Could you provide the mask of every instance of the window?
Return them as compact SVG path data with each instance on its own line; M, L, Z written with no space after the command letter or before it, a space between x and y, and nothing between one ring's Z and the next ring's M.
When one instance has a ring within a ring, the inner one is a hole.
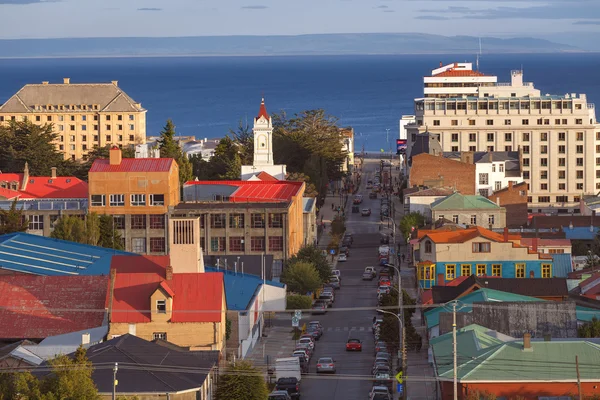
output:
M568 196L564 195L562 196L556 196L556 202L560 203L563 202L568 202Z
M117 129L120 131L124 130L123 129L123 125L119 124L118 126L117 124Z
M425 247L424 249L425 253L430 254L432 253L432 242L429 240L428 239L425 243Z
M499 172L504 172L504 164L499 164Z
M477 264L476 268L477 276L483 276L487 274L486 268L487 270L487 265L485 264Z
M542 145L541 147L540 145L540 150L541 154L547 154L548 152L548 146L546 145Z
M489 196L488 195L488 189L479 189L479 195L485 197Z
M469 142L476 142L476 134L474 133L470 133L469 136Z
M505 149L504 151L508 152L512 151L512 146L505 146L504 149Z
M500 181L495 181L495 189L493 190L498 191L502 189L502 182Z
M106 115L106 121L110 121L111 120L111 116L110 115Z
M166 300L158 300L157 299L156 304L157 313L166 313Z
M444 215L438 215L438 220L444 220L445 216L444 218Z
M487 136L487 141L489 142L493 142L494 140L494 134L492 133L488 133Z
M542 171L540 171L540 178L545 180L546 179L548 178L548 171L544 170Z
M129 125L129 130L133 131L134 129L134 124L129 124L128 127ZM133 142L133 139L129 139L132 140Z
M269 213L269 227L272 228L282 228L283 226L283 214L275 214L271 213L270 215Z
M452 219L453 223L458 224L459 222L459 216L457 215L453 215Z
M516 278L525 278L526 269L526 265L524 264L516 264L515 275Z
M469 146L469 151L474 152L476 151L476 146Z
M433 120L433 125L436 126L440 126L440 120Z
M123 116L122 115L118 115L117 118L118 121L122 121L123 120Z
M479 173L479 184L482 185L487 185L488 183L488 174L486 173Z
M211 214L210 217L210 227L213 228L225 228L226 224L226 215L224 214Z
M471 215L470 220L471 225L476 225L477 223L477 216L475 215Z
M132 238L132 250L133 252L141 254L146 252L146 242L145 238Z
M566 152L566 146L562 145L559 145L558 148L558 153L561 154L565 154Z
M472 243L472 252L475 253L489 253L491 250L491 244L488 242L474 242L476 243Z
M576 173L576 179L583 179L583 170L577 170Z
M576 189L579 190L583 190L583 183L577 183L576 185Z
M524 167L529 167L530 165L530 159L528 158L523 158L522 161Z
M90 198L91 206L93 206L101 207L105 206L105 195L91 195L91 200Z
M453 133L451 136L451 141L454 142L458 142L458 135L457 133Z
M504 125L511 125L511 120L509 119L505 119L504 121Z
M566 184L564 183L559 183L558 185L558 189L561 190L566 190Z
M576 166L582 166L584 165L583 158L576 158Z
M522 125L529 125L529 120L527 119L522 119Z
M125 216L123 215L114 215L113 218L114 229L125 229Z
M75 121L75 116L73 115L71 115L70 118L71 121Z
M130 199L131 203L131 206L145 206L146 204L146 195L144 194L132 194Z
M106 140L107 142L111 142L112 140L112 139L111 135L106 135Z
M109 198L109 205L112 207L119 207L124 206L124 195L122 194L111 194Z
M566 164L566 159L564 158L559 158L558 161L559 166L565 166Z
M220 252L225 251L226 245L226 238L224 237L211 237L211 251L215 252L220 251Z
M470 276L472 273L472 266L469 264L462 264L461 267L461 276Z
M237 213L235 214L230 214L229 219L229 227L232 228L244 228L244 214Z
M161 214L152 214L148 217L150 217L150 229L165 229L165 216Z
M128 115L128 119L131 121L135 120L134 119L134 115L130 115L132 114Z
M165 241L165 237L151 237L150 240L150 252L155 253L164 253L166 249Z
M252 214L251 215L251 228L264 228L265 226L265 214L263 213L254 213Z
M270 236L269 239L269 251L283 251L283 237L281 236Z
M540 165L543 167L547 167L548 163L548 159L546 158L541 158L540 161Z
M501 275L502 268L501 264L492 264L492 276L500 277Z
M525 132L523 133L522 134L522 141L527 142L530 140L530 133L526 132Z
M87 116L86 115L82 115L81 118L82 121L86 121L87 120Z
M543 141L547 141L548 139L548 134L546 132L542 132L540 135L540 140Z
M582 141L584 140L583 133L584 132L576 132L576 141Z
M582 123L582 119L575 119L575 124L581 125Z
M544 183L540 184L540 190L544 191L547 190L548 190L548 185L547 183Z
M131 229L146 229L146 215L131 215Z
M229 237L229 251L232 252L244 252L244 238L242 237Z
M253 236L255 237L251 237L251 251L265 251L265 238L260 236Z
M558 140L561 141L565 141L566 139L566 133L564 132L559 132L558 135Z
M455 278L455 274L456 266L451 264L447 264L446 267L446 280L452 280Z
M111 125L108 125L108 123L105 127L106 132L107 131L110 131L111 129Z
M495 221L495 216L493 215L489 215L488 218L488 224L490 225L494 225Z
M154 332L153 335L153 340L167 340L167 333L165 332Z
M153 206L161 206L165 204L164 199L164 194L151 194L150 197L150 205Z
M486 125L491 126L493 125L493 120L486 120Z
M583 150L584 146L582 145L577 145L576 148L576 153L581 154L583 154Z
M81 125L81 129L82 131L86 131L87 130L87 126L85 125Z
M487 146L487 150L485 151L489 152L493 152L494 150L494 146Z
M28 229L31 230L43 230L44 226L43 215L30 215L29 218L29 222Z
M454 126L458 126L458 120L451 120L451 125Z

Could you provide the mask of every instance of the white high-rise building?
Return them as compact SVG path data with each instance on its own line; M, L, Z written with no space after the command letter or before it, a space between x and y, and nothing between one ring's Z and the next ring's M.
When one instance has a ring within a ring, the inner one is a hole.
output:
M581 195L597 193L600 189L600 126L596 119L594 104L587 103L586 94L542 95L533 83L523 82L522 70L511 71L511 83L498 83L496 76L488 76L472 69L472 63L446 65L432 71L432 75L424 78L424 98L415 99L415 123L407 125L409 156L417 135L428 132L438 138L443 152L472 151L522 151L522 176L529 186L529 208L532 212L561 213L578 212Z
M286 165L274 165L273 154L273 145L272 136L273 132L272 119L267 112L263 97L260 107L258 116L254 120L253 134L254 136L254 150L253 165L249 166L242 166L241 171L241 180L249 180L257 175L261 172L265 172L279 180L286 180Z

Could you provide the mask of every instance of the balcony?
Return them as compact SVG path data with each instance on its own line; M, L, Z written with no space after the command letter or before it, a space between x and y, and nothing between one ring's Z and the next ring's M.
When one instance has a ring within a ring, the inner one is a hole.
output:
M84 200L41 200L21 201L17 201L16 208L26 211L36 211L69 210L86 210L88 206L88 199ZM9 210L14 202L10 201L0 201L0 209L5 210Z

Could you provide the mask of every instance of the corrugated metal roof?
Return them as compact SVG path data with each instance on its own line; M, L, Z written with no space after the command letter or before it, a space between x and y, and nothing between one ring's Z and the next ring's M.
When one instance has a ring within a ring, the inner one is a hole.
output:
M447 210L460 210L483 209L501 209L498 205L492 201L480 195L463 195L457 192L447 197L437 200L431 204L431 209L436 211Z
M592 230L590 230L590 227L580 227L574 226L572 229L568 226L563 226L562 228L566 238L572 240L592 240L597 237L600 230L599 228L594 226Z
M110 161L107 159L99 159L95 160L89 172L91 173L98 172L166 172L170 170L175 160L171 158L123 158L119 165L110 165Z
M298 194L304 182L280 181L189 181L184 185L193 185L232 186L237 188L229 197L229 202L289 202L292 198Z
M69 176L61 176L54 178L47 176L29 176L25 190L14 191L10 190L4 193L11 195L17 192L19 199L72 199L70 198L84 199L88 199L88 184L78 178ZM0 173L0 182L4 181L9 182L15 181L19 183L19 188L21 187L24 174L20 173ZM4 195L2 191L8 190L0 188L0 195Z

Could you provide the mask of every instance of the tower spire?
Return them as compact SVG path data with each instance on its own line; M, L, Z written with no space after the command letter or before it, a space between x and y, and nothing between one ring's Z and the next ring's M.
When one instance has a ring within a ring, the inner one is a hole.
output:
M269 120L270 117L266 109L264 98L264 96L263 95L261 102L260 108L259 109L259 113L257 117L257 119L261 119L259 118L263 117L266 119Z

